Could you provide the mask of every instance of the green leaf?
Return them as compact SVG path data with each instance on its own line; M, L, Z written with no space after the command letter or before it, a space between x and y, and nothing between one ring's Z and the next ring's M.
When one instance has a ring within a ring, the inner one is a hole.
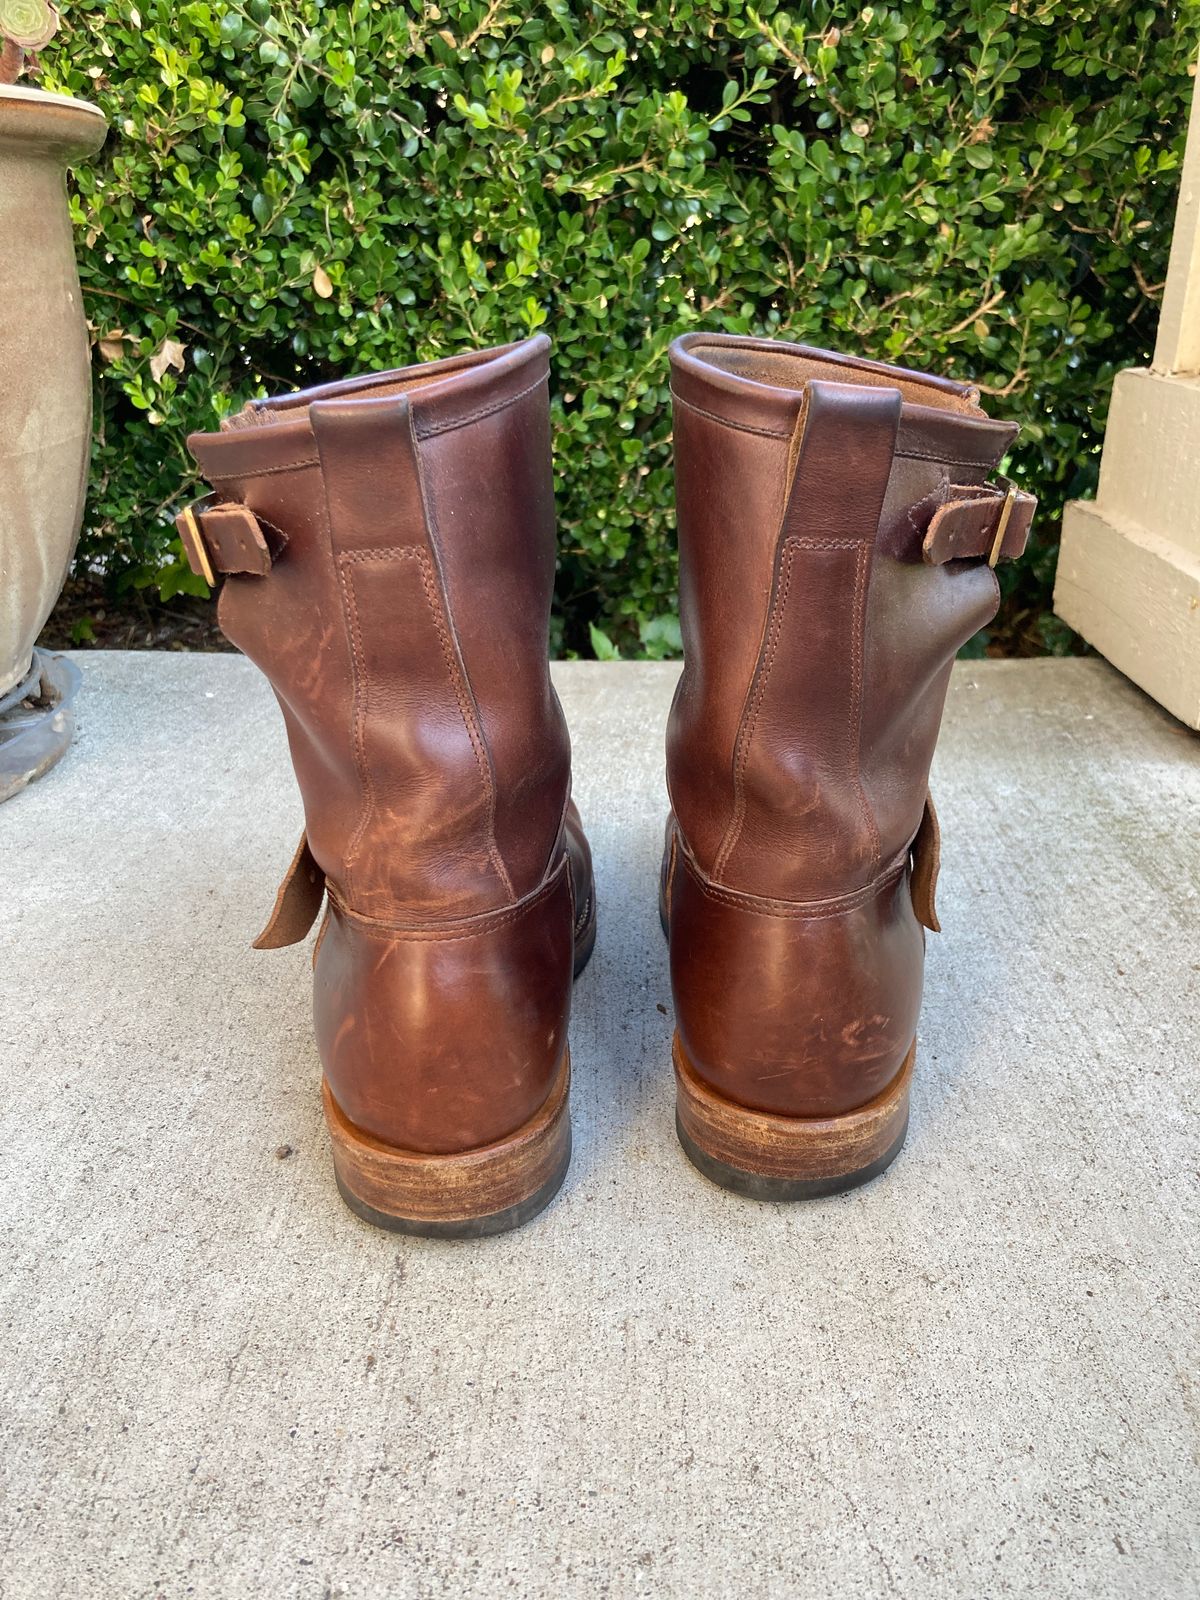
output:
M995 0L864 10L688 0L535 9L451 0L430 7L261 0L75 0L40 60L39 87L96 100L114 129L102 152L74 168L68 182L85 310L93 330L95 442L77 569L118 585L161 582L176 595L192 593L161 508L195 491L187 434L214 430L251 397L507 342L538 330L553 337L552 422L560 544L552 635L559 650L596 656L592 627L620 657L675 654L678 593L668 344L689 329L764 335L874 356L982 385L985 409L1022 427L1009 468L1041 501L1030 553L1002 572L1003 609L989 630L991 651L1077 648L1052 624L1051 587L1063 503L1093 493L1106 404L1118 369L1149 360L1168 255L1200 32L1196 0L1165 11L1119 0L1014 8ZM188 346L185 367L153 381L148 362L168 337ZM315 293L319 266L335 293Z
M593 623L589 623L589 632L592 648L596 659L602 661L609 661L619 659L620 652L607 635Z

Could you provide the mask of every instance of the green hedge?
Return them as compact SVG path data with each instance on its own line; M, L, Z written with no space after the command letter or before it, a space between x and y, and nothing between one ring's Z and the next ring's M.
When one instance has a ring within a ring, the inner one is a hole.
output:
M114 587L189 588L167 516L192 477L183 439L259 393L549 330L555 340L554 402L561 543L556 642L563 650L671 654L677 641L666 345L692 326L786 336L973 379L1025 428L1013 470L1044 499L1033 553L1007 577L1006 636L1010 647L1067 649L1070 637L1048 614L1060 505L1094 488L1098 437L1115 368L1149 354L1165 268L1200 18L1197 0L1162 6L1111 0L927 0L890 8L657 0L652 3L369 3L76 0L44 62L44 85L98 101L114 126L106 153L76 180L81 273L96 344L98 437L81 560L102 565Z

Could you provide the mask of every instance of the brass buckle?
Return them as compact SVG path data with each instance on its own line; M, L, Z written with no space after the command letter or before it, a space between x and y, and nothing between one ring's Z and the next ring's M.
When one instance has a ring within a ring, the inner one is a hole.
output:
M1000 514L997 529L988 559L989 568L994 569L998 564L1006 531L1018 491L1016 484L1010 480L1001 479L1007 486L1007 492Z
M203 578L210 588L216 588L216 579L193 507L189 504L179 515L177 522L179 526L180 536L189 557L189 563L197 574Z

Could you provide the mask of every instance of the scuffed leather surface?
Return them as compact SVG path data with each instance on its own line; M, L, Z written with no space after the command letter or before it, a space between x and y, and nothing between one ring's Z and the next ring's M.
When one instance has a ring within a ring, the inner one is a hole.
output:
M734 761L734 815L710 875L747 893L786 899L816 899L872 877L880 867L880 847L875 822L859 779L863 678L862 633L876 530L884 498L901 404L897 391L810 381L801 438L777 550L767 629L742 713Z
M571 985L573 898L592 892L579 818L563 828L569 800L569 744L550 682L546 648L555 545L547 396L548 340L527 342L250 405L221 435L193 435L191 449L222 501L243 506L286 538L269 572L227 578L218 605L223 630L265 671L280 702L305 810L307 845L331 899L317 946L315 1012L323 1061L341 1109L377 1137L416 1149L467 1149L512 1131L536 1109L561 1061ZM310 907L296 902L295 876L285 887L273 943ZM469 924L469 935L434 936Z
M714 1088L741 1103L797 1116L851 1109L879 1091L903 1062L915 1029L922 982L923 921L934 929L932 836L923 832L929 772L953 659L960 646L995 614L997 581L983 560L928 565L921 549L931 519L955 486L970 500L1013 442L1014 425L985 417L971 387L800 347L728 336L688 335L673 346L684 670L668 730L668 783L679 832L670 913L671 959L678 1025L689 1061ZM829 906L863 896L835 914ZM921 872L910 879L913 849Z
M482 917L397 929L352 916L334 902L314 962L314 1015L319 1051L334 1098L352 1123L385 1142L412 1151L447 1153L486 1144L514 1131L538 1110L551 1088L566 1047L572 972L572 899L569 865L565 855L543 889L517 905Z
M684 850L677 850L670 892L670 963L679 1037L687 1058L707 1083L727 1098L758 1110L801 1116L833 1115L861 1106L882 1090L898 1072L914 1037L921 996L924 936L914 914L904 866L891 871L876 888L803 908L782 901L768 905L706 882Z

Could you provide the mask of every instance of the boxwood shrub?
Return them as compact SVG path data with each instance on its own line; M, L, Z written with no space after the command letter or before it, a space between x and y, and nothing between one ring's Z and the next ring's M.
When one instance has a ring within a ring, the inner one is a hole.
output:
M1165 270L1200 23L1198 3L1140 4L1122 0L924 0L896 6L635 0L442 0L437 4L303 0L74 0L43 63L43 85L98 101L114 129L105 152L73 182L82 278L95 347L97 440L80 560L115 586L197 590L172 538L170 511L194 486L183 440L256 394L549 330L555 340L554 412L561 553L554 644L565 651L665 655L678 648L666 345L695 325L814 342L972 379L1025 429L1011 469L1044 499L1032 552L1009 573L997 649L1069 649L1070 638L1048 613L1061 503L1093 491L1107 396L1117 367L1149 356Z

